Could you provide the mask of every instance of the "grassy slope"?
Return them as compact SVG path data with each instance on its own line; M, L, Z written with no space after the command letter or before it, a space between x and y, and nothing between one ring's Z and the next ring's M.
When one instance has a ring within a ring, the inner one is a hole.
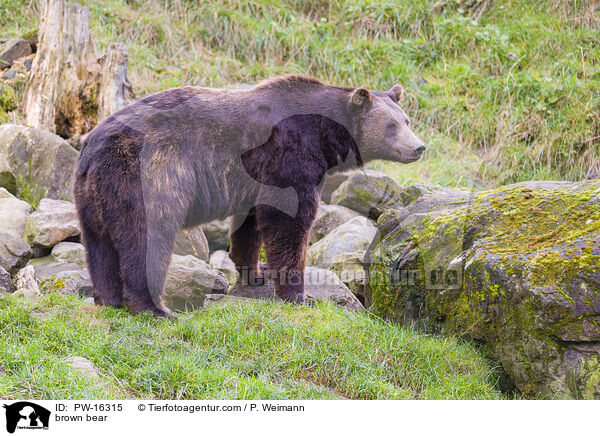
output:
M53 292L33 301L20 300L12 295L0 294L0 398L75 399L155 398L160 399L323 399L344 398L367 399L502 399L496 387L490 366L468 343L416 334L362 314L353 314L325 304L310 308L263 302L240 305L222 304L184 315L175 323L146 316L132 317L123 310L86 305L81 298ZM72 355L87 357L100 369L101 377L94 381L79 375L62 361Z
M600 46L598 14L593 2L548 0L532 2L524 0L395 0L231 0L195 2L182 0L161 1L155 0L84 0L92 12L92 26L102 48L112 41L123 40L131 50L130 77L140 95L184 84L221 87L290 72L310 74L329 82L385 89L400 81L407 90L403 103L430 147L425 161L408 167L378 163L404 182L421 181L468 187L477 181L489 184L534 178L558 178L579 179L600 161ZM5 34L18 34L35 26L38 12L35 0L0 0L0 27L6 27Z

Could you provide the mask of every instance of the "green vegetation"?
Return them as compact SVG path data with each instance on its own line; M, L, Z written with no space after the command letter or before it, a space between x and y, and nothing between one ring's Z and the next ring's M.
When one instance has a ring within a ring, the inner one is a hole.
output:
M15 112L18 106L18 96L13 87L6 84L0 82L0 124L4 124L13 121L13 123L16 119L17 114Z
M36 210L41 200L46 195L46 189L33 183L31 179L32 169L32 157L30 154L28 164L28 171L26 176L19 174L16 179L17 187L17 194L20 199L28 203Z
M83 299L58 292L48 292L38 299L27 301L10 294L0 294L0 398L73 399L149 398L164 399L320 399L346 398L367 399L452 399L502 399L489 363L468 343L414 333L361 314L354 314L322 303L310 308L258 301L242 305L217 304L193 313L182 314L176 323L144 315L133 317L124 310L86 305ZM77 373L63 361L67 356L82 356L92 361L102 375L97 379L90 379Z
M387 89L399 81L407 91L401 103L413 119L417 130L430 146L424 162L407 166L379 164L403 182L422 181L452 185L495 184L530 179L580 179L600 164L600 39L597 2L578 1L476 0L368 0L233 0L196 2L183 0L85 0L92 13L92 29L103 48L111 41L123 40L130 49L130 78L140 96L166 88L186 84L222 87L285 73L304 73L332 83ZM19 35L37 26L38 4L27 0L0 0L0 25L6 34Z

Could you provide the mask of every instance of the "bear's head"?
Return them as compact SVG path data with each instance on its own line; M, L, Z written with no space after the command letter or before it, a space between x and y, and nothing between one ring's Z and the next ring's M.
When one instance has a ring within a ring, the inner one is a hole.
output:
M410 120L403 110L399 107L398 102L402 94L402 89L401 85L396 85L387 92L370 91L364 88L357 88L350 93L348 104L356 127L355 140L364 162L376 159L380 159L406 163L414 162L420 158L425 149L423 142L413 133L410 127Z

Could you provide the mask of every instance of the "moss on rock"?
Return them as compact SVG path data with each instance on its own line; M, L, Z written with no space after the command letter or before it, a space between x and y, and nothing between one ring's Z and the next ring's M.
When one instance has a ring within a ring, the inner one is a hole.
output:
M370 280L374 312L389 319L422 326L431 330L463 335L482 341L501 364L512 381L524 394L590 399L599 388L595 367L589 359L599 355L593 348L600 339L600 204L597 200L600 189L600 180L577 183L555 182L527 182L478 193L469 204L451 210L435 212L415 219L405 218L392 230L389 221L385 224L388 230L371 253Z

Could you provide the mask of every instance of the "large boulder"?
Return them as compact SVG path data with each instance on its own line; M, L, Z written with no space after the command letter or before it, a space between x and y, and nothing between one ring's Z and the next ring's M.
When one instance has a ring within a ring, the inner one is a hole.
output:
M525 182L473 195L468 203L445 210L381 218L386 224L370 257L370 283L374 313L408 325L419 325L428 330L470 337L484 345L501 364L509 382L527 396L542 396L556 398L600 398L600 204L597 200L600 189L600 181L576 182Z
M307 253L307 264L311 266L326 268L330 266L338 254L360 251L365 251L370 245L375 235L377 230L374 224L368 219L361 216L357 216L344 224L340 225L323 238L316 243L310 246Z
M364 311L363 305L334 272L320 268L306 267L304 275L305 287L305 294L308 301L331 301L340 306L353 311ZM226 295L237 297L260 299L270 299L279 300L275 293L275 289L271 280L265 284L258 286L243 285L240 283L236 284Z
M26 265L32 254L31 247L22 239L7 233L0 233L0 266L7 270L10 274L14 274L21 268Z
M69 238L80 236L79 225L75 206L72 202L66 201L48 199L44 198L40 202L38 209L28 217L25 230L25 239L33 248L49 248Z
M391 208L395 208L404 206L403 195L404 190L399 186L388 176L381 172L370 170L353 172L338 188L331 196L331 203L349 208L363 215L376 219L385 210Z
M189 229L183 229L178 232L175 239L173 253L177 255L184 256L191 255L204 261L209 261L209 248L207 240L200 226Z
M214 220L208 223L200 225L208 242L210 251L225 250L227 249L229 235L229 231L231 223L231 217L224 220Z
M27 203L18 199L11 194L4 188L0 188L0 233L8 233L17 238L22 238L28 217L32 211L32 207Z
M190 255L186 256L172 255L172 259L167 275L163 293L163 299L167 307L172 310L182 311L193 310L203 306L205 296L209 294L222 293L226 292L229 284L224 274L220 271L213 269L205 262Z
M6 124L0 126L0 152L16 177L26 183L31 195L36 199L45 198L73 200L73 178L78 152L59 136L47 131L19 125Z
M314 244L328 234L334 229L360 215L356 212L343 206L322 204L319 208L317 215L310 232L310 243Z

